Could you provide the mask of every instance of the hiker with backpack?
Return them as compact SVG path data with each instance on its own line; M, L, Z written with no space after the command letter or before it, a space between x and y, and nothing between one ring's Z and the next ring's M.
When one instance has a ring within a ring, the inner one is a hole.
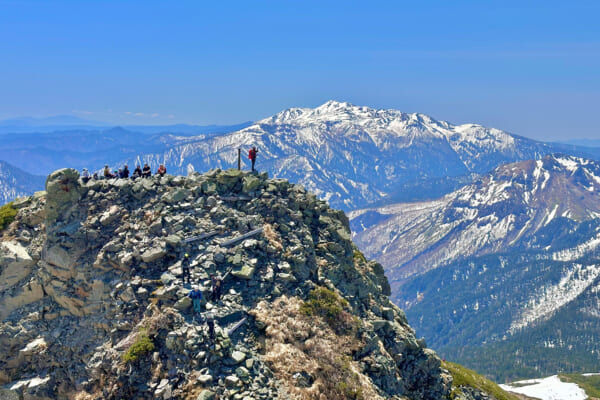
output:
M150 178L151 176L151 169L147 163L145 163L142 172L142 177L145 178Z
M253 145L252 149L249 150L249 155L248 157L251 161L252 170L254 173L255 169L255 163L258 151L255 145L254 147Z
M188 297L192 299L193 310L194 314L198 314L199 317L201 312L201 307L202 293L197 285L189 292Z
M185 284L186 276L189 284L191 284L190 261L189 254L185 253L183 259L181 263L182 268L183 280L183 284Z

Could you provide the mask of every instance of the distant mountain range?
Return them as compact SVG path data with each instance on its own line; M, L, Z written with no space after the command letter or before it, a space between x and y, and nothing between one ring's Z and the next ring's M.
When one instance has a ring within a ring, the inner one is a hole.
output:
M191 138L174 143L164 151L124 158L120 164L147 160L154 168L163 161L174 174L186 174L191 170L204 171L213 168L229 168L237 166L237 149L243 149L242 164L248 169L247 151L253 144L259 147L258 168L267 171L273 176L301 183L334 206L347 211L368 205L438 197L472 181L474 176L486 172L503 163L538 158L554 152L563 152L592 158L600 154L600 150L562 144L544 143L474 124L454 125L419 114L408 114L393 110L380 110L332 101L313 109L292 108L257 122L244 129L226 134Z
M131 131L149 134L164 133L176 133L180 135L196 135L214 132L224 133L238 130L251 125L251 122L229 125L197 125L183 124L161 125L117 125L109 123L89 120L73 116L64 115L41 118L24 117L8 119L0 121L0 134L11 133L46 133L60 131L73 131L77 130L90 131L100 131L118 127Z
M443 355L502 380L517 371L523 376L585 369L592 370L600 368L600 294L600 256L600 162L570 156L547 156L542 159L504 165L464 187L438 200L389 206L350 213L355 241L365 254L383 263L392 287L392 298L403 308L419 335L425 336L429 344Z
M455 125L420 114L408 114L395 110L380 110L332 100L316 108L291 108L250 125L194 127L179 125L168 127L150 127L75 129L43 133L1 134L0 158L33 174L47 174L56 169L66 166L99 170L107 163L114 170L127 163L131 166L147 161L154 170L163 162L170 173L186 175L190 171L237 167L237 153L241 148L243 168L249 168L247 151L253 144L259 147L257 167L273 176L300 182L336 207L347 211L371 205L389 204L394 202L436 198L469 183L477 176L503 163L540 158L547 154L559 152L592 158L600 156L600 149L562 144L539 142L476 124ZM41 125L49 122L74 123L86 121L59 118L49 121L11 121L26 126Z
M3 161L0 161L0 205L2 205L15 199L15 198L31 194L35 191L43 189L46 177L29 174L18 168Z

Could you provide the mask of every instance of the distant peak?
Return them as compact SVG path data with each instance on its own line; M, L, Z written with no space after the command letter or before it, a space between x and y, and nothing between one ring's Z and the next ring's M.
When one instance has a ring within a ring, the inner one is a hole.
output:
M316 108L319 109L333 109L348 108L355 107L354 105L348 102L342 102L334 100L330 100L318 107Z

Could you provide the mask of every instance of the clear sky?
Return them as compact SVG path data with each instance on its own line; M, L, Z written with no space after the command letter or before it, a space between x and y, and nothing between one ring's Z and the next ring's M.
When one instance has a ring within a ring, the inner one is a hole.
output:
M227 124L263 118L290 107L313 107L332 99L363 105L423 113L455 123L476 122L537 139L556 140L600 137L597 121L600 103L600 1L425 1L222 1L64 1L0 0L0 119L28 116L74 115L92 120L123 124Z

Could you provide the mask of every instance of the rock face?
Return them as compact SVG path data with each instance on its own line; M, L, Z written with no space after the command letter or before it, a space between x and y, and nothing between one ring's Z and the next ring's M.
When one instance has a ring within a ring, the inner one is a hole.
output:
M347 217L299 186L258 174L214 170L202 175L195 173L186 178L169 176L135 181L115 180L92 181L82 185L75 170L64 169L51 174L46 183L47 194L30 198L0 241L0 272L3 278L0 294L0 381L3 398L66 398L93 399L147 398L196 398L201 399L350 398L443 399L449 397L451 377L440 368L440 360L416 338L402 311L389 301L390 287L379 264L366 260L351 241ZM182 283L184 253L190 254L191 281L203 292L200 316L187 296L192 285ZM211 274L221 275L223 284L221 300L210 297ZM336 375L326 380L321 375L334 365ZM207 317L214 321L214 335L204 321ZM287 348L287 356L277 351Z

